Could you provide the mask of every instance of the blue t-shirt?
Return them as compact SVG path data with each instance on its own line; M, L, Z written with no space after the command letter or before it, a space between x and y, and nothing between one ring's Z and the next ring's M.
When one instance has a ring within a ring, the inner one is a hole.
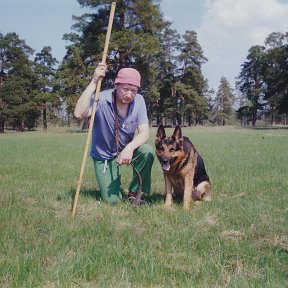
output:
M113 89L100 92L99 99L97 106L93 128L92 135L92 140L90 156L99 160L109 160L117 156L115 133L115 114L112 93ZM119 151L122 151L127 144L131 142L134 137L136 129L140 125L148 123L148 119L145 101L142 95L137 94L134 99L129 105L127 116L124 119L118 112L119 130ZM91 105L93 105L93 101L91 101Z

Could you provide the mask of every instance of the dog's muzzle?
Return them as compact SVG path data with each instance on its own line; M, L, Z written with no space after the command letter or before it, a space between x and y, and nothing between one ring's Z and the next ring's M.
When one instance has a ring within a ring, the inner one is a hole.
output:
M161 164L163 171L169 171L170 169L170 164L168 159L161 159Z

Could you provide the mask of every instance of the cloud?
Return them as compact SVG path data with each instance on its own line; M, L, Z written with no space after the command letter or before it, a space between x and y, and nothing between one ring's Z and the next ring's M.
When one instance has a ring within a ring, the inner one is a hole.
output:
M226 77L232 87L234 86L235 77L238 76L241 69L241 65L245 60L249 49L255 45L263 45L266 38L271 32L280 32L284 33L288 31L288 1L266 0L243 0L239 1L229 0L206 0L206 11L202 19L202 23L200 27L197 31L200 45L202 46L205 56L209 59L208 63L203 66L203 73L209 81L210 86L217 89L222 76Z

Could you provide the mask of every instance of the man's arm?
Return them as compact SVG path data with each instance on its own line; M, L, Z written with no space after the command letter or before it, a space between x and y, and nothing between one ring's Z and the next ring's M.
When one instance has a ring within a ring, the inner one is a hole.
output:
M91 81L82 94L78 100L75 107L74 114L75 117L80 119L87 118L90 116L91 112L90 107L90 103L92 95L95 93L97 83L100 78L105 76L106 68L106 64L100 63L99 63L94 72L93 77Z
M133 155L134 150L141 146L143 144L147 142L149 138L149 124L147 123L148 124L143 124L138 126L138 133L129 144L128 143L124 149L123 149L119 155L117 160L118 164L130 165Z
M91 97L95 91L96 89L96 84L93 79L91 81L82 94L78 100L75 107L74 114L75 117L80 119L87 118L91 115L90 108Z

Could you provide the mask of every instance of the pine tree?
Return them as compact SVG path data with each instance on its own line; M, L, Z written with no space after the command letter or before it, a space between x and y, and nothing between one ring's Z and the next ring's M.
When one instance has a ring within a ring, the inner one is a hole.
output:
M259 110L262 110L264 105L266 104L264 100L266 85L264 78L265 61L266 61L265 47L257 45L250 48L249 53L247 57L247 61L242 65L242 68L238 78L237 86L239 90L245 95L246 99L250 101L252 105L251 109L250 109L252 121L252 125L255 127Z
M25 127L31 129L36 126L36 122L40 114L37 104L35 100L36 95L35 84L37 78L34 72L33 62L28 59L33 53L33 49L26 45L25 41L20 39L16 33L9 33L4 36L0 33L0 58L2 62L2 69L6 74L6 81L0 88L0 124L2 134L6 123L14 128L18 131L24 131Z
M160 98L157 101L157 124L163 123L164 118L166 120L164 121L171 120L175 126L175 123L182 125L181 104L178 100L179 98L176 92L177 70L177 55L180 43L180 36L175 30L171 29L171 22L166 21L164 30L160 33L161 51L158 57L159 62L158 73L158 86Z
M55 94L52 88L56 85L55 80L55 75L56 71L55 66L57 62L56 58L53 58L51 51L51 47L47 46L41 50L41 52L36 54L35 61L35 71L38 77L37 84L38 93L37 94L37 101L40 105L42 112L42 116L43 128L46 132L47 128L47 115L49 108L56 107L60 105L59 98L57 99Z
M142 91L148 105L148 113L152 114L151 109L159 96L155 84L157 80L155 70L158 67L156 55L160 52L159 33L164 24L158 5L158 1L148 0L118 0L116 7L109 47L109 53L107 61L108 65L108 70L105 78L103 82L103 88L109 87L113 87L114 80L119 69L125 66L135 68L140 71L142 78ZM111 5L112 1L96 0L78 0L80 5L91 8L91 13L87 13L79 17L73 17L77 22L73 27L77 32L64 35L64 39L70 41L71 44L67 46L67 54L60 69L60 72L63 78L63 82L65 86L62 92L67 98L67 102L72 103L71 106L75 103L74 99L80 97L76 94L83 90L92 74L96 64L101 60L108 22ZM79 78L79 86L70 78L69 74ZM78 69L73 63L77 63ZM68 100L71 96L73 100Z
M79 97L84 90L87 85L87 71L88 67L83 60L83 50L78 46L74 46L70 48L69 53L65 57L62 62L62 63L57 72L57 78L60 79L60 87L61 87L59 92L61 96L62 100L65 104L66 113L68 117L68 126L70 126L70 119L73 114L74 108Z
M232 123L234 119L234 113L233 104L235 100L235 97L233 93L233 89L231 88L229 83L225 77L222 77L220 81L220 85L216 96L214 108L213 107L214 113L214 121L220 125L224 126L228 124L232 124Z
M208 114L204 112L206 112L208 108L208 104L207 100L204 96L207 86L206 80L204 78L201 69L202 64L206 62L207 60L199 43L198 44L197 33L194 31L187 31L183 37L183 41L180 48L179 62L182 66L179 70L179 81L176 86L177 92L182 102L183 112L188 123L188 127L192 125L192 123L198 124L202 123L204 119L208 118Z
M271 119L271 124L275 125L278 117L278 121L281 121L281 115L285 114L284 115L284 123L288 124L287 123L288 117L288 85L287 81L288 77L288 31L285 35L281 33L277 33L273 32L265 39L265 44L267 48L267 53L266 58L267 60L265 68L264 79L267 86L266 88L265 99L269 104Z

